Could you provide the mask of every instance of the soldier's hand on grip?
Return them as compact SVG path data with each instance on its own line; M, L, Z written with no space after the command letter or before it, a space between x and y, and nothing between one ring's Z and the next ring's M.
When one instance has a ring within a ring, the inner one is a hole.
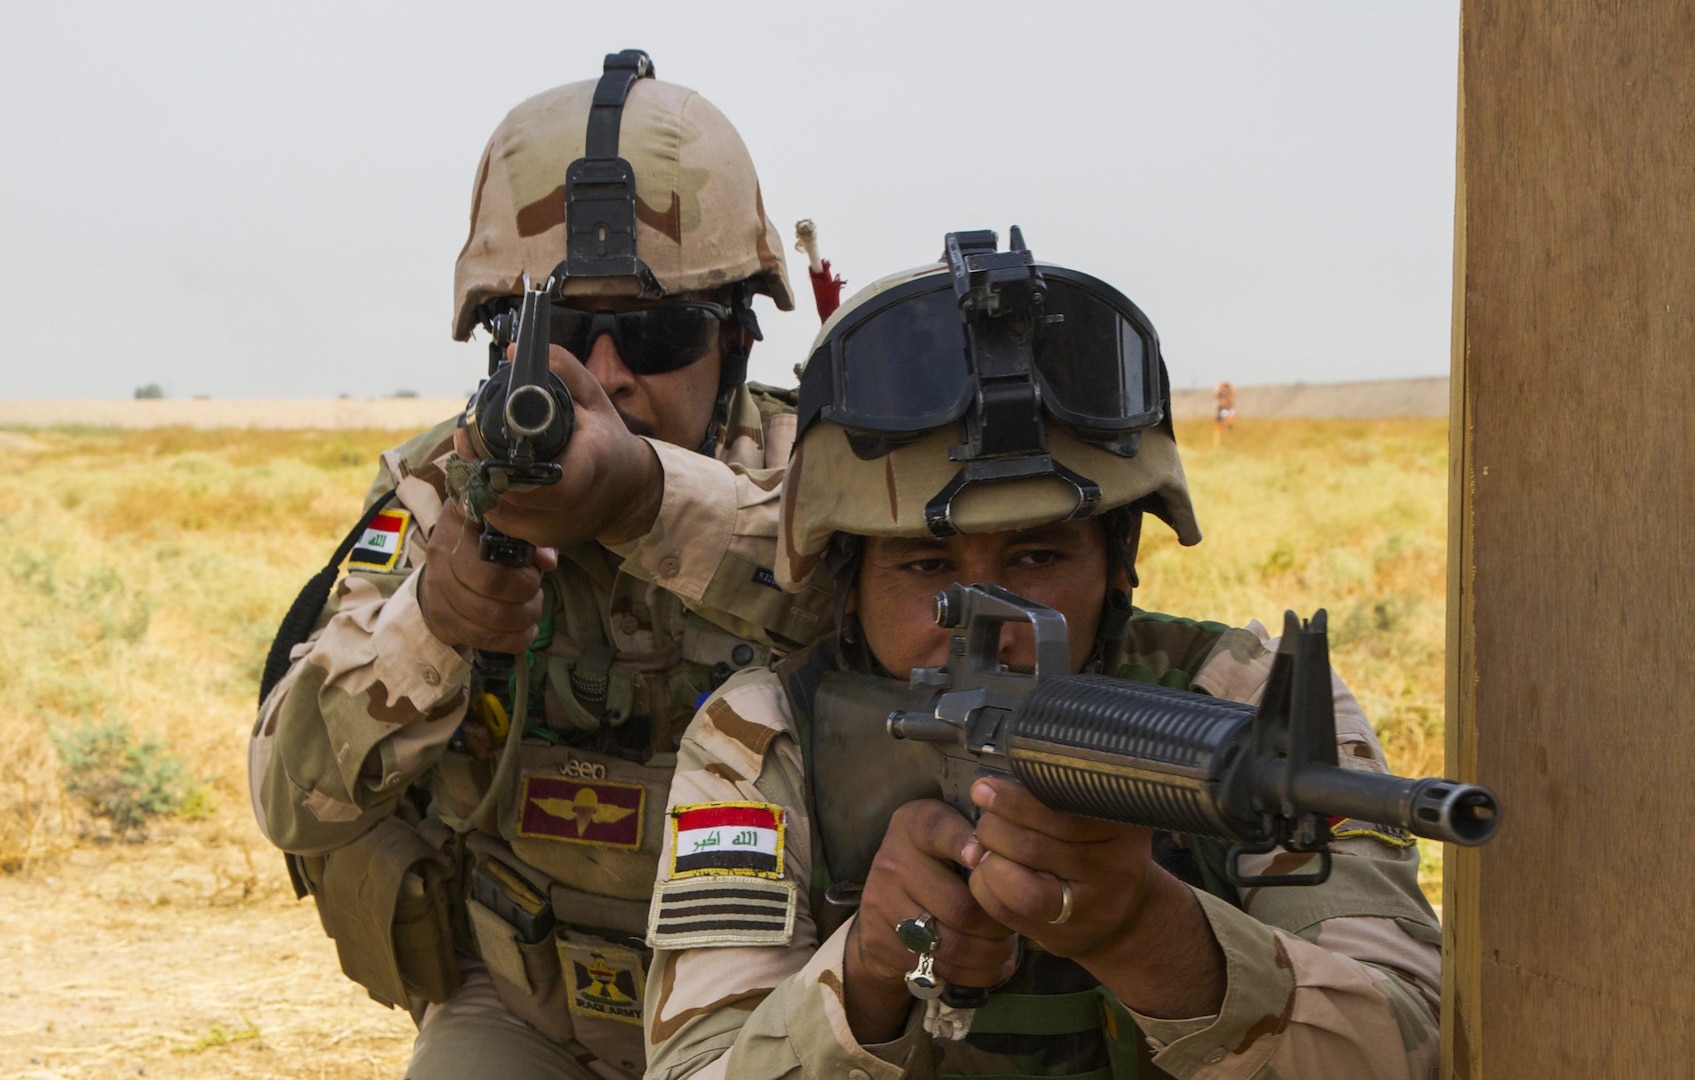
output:
M937 942L932 954L936 975L960 986L994 986L1009 977L1017 963L1017 935L988 915L973 897L970 888L959 874L956 859L971 834L971 825L963 815L939 800L919 800L905 804L895 812L871 866L846 951L847 993L863 1008L869 998L887 1002L903 1021L912 1000L905 982L905 973L914 967L918 957L899 939L894 928L902 921L926 913L932 915Z
M663 492L663 474L657 456L643 439L631 433L598 381L569 351L557 345L549 345L549 368L563 380L574 402L576 427L558 463L564 472L558 484L505 492L487 516L489 523L502 532L542 547L565 548L590 540L618 543L645 535L657 514ZM462 429L455 434L457 453L471 461L477 457Z
M1049 952L1070 958L1089 954L1122 937L1135 922L1148 886L1153 834L1146 828L1064 813L1046 807L1022 785L1011 779L982 779L972 787L973 801L982 809L975 835L961 857L973 870L970 890L985 911L1007 926L1040 943Z
M970 890L989 916L1038 943L1047 952L1076 960L1131 1007L1158 1016L1201 1016L1217 1011L1224 987L1223 956L1190 889L1152 862L1152 831L1143 827L1064 813L1047 807L1015 779L978 779L971 792L981 811L974 836L960 856L971 867Z
M543 609L542 576L558 565L557 551L538 546L532 566L514 567L484 560L480 555L478 530L470 527L459 505L449 500L429 538L419 591L419 601L425 625L443 644L509 654L521 653L533 638Z

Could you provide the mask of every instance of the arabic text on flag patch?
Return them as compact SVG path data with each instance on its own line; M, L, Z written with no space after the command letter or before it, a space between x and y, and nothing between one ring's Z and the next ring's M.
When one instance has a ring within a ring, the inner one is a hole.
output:
M784 842L784 813L781 807L766 803L734 802L682 805L672 810L672 878L711 874L744 875L775 879L782 877Z

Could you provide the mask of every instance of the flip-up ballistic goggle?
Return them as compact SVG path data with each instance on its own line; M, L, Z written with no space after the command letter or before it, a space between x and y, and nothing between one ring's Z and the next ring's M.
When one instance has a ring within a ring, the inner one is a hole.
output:
M1068 268L1037 264L1014 225L1008 251L1001 253L993 230L947 233L944 250L948 273L924 275L889 289L845 314L814 351L802 376L799 399L799 433L821 419L845 429L856 455L877 458L936 429L962 422L965 439L949 452L963 467L926 507L927 525L936 536L953 535L952 504L958 493L973 484L1050 475L1075 487L1079 501L1072 517L1087 517L1101 498L1099 485L1067 468L1049 454L1047 432L1050 421L1125 458L1137 453L1140 431L1162 421L1168 397L1157 335L1142 310L1106 282Z

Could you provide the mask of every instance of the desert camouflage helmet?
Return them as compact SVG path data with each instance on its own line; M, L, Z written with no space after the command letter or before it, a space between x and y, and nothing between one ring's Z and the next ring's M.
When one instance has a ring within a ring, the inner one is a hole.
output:
M1186 546L1201 539L1169 418L1168 380L1152 326L1135 306L1104 282L1065 268L1033 262L1015 227L1011 252L996 253L993 233L949 234L949 260L884 277L853 296L823 325L801 379L800 429L783 492L778 579L797 588L823 560L833 534L915 537L1010 530L1103 513L1136 503L1167 522Z
M721 112L694 91L650 77L632 77L609 132L614 157L628 163L635 176L634 252L651 280L629 275L571 275L562 288L565 295L667 295L741 282L772 297L782 311L793 307L782 243L764 209L756 170L737 131ZM464 341L480 320L479 307L492 298L522 295L525 276L538 286L567 260L567 170L588 157L591 110L607 103L596 95L606 78L570 84L540 94L515 107L495 130L482 157L473 192L469 236L456 262L453 337ZM608 57L608 74L620 58L640 57L643 75L652 71L645 54L629 50Z

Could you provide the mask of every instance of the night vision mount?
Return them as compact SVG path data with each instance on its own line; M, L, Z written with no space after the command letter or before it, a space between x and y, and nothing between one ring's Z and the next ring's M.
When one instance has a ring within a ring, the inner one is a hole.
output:
M564 188L567 255L550 274L550 295L556 298L568 279L586 277L634 277L644 298L659 298L665 291L653 271L636 254L636 176L632 164L618 154L623 107L635 82L655 76L655 66L645 50L629 49L606 56L603 73L595 89L586 128L584 155L568 166Z
M1048 450L1047 427L1033 349L1039 327L1064 320L1064 315L1044 312L1048 288L1017 225L1011 227L1008 252L998 252L998 236L992 229L947 233L944 254L953 282L977 390L963 421L965 442L950 447L950 458L964 465L925 507L926 526L935 537L948 537L960 532L953 520L954 500L972 484L1050 476L1072 485L1078 498L1070 519L1090 517L1102 496L1100 485L1057 462Z

